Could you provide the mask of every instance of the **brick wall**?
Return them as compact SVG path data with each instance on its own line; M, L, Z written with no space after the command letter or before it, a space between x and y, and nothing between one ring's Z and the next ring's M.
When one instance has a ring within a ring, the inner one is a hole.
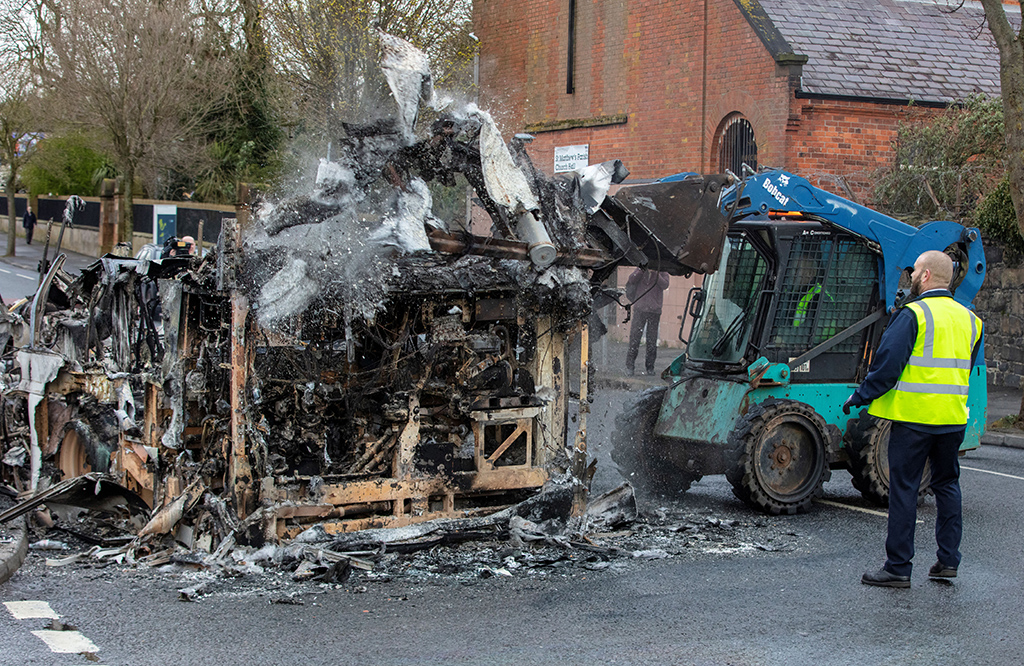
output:
M1003 248L990 241L985 241L987 271L984 283L974 301L975 310L985 323L985 351L989 384L1017 389L1024 387L1024 346L1020 343L1024 333L1024 267L1017 262L1005 262Z
M751 123L757 144L759 164L783 167L787 164L787 136L785 131L789 112L788 101L791 95L792 77L796 77L799 68L782 67L776 64L746 20L741 15L733 2L708 2L707 32L708 36L708 62L703 131L703 141L706 155L702 163L702 171L717 173L721 171L716 143L724 120L731 114L739 112Z
M567 0L478 0L474 4L474 29L480 40L481 106L492 112L506 136L527 130L536 137L529 151L536 166L551 174L555 147L588 143L590 164L620 158L631 171L630 183L684 171L719 172L717 139L728 116L740 113L753 125L760 165L781 167L805 177L819 187L870 206L870 188L877 170L889 159L899 121L934 110L864 101L839 101L796 98L800 66L778 66L732 0L681 3L673 0L577 0L575 93L566 94L568 6ZM661 337L667 344L678 344L678 311L665 307ZM681 309L691 282L674 281L666 297Z
M631 170L633 180L655 178L680 171L719 172L717 140L726 117L740 112L754 128L760 164L785 168L821 187L866 204L876 172L889 160L899 121L935 113L932 109L871 102L796 98L801 68L776 64L732 0L709 0L705 3L682 3L664 0L601 0L577 3L575 93L567 94L568 1L537 1L485 0L474 4L475 33L481 38L481 101L496 115L505 134L527 130L537 137L530 151L537 166L552 171L554 147L589 143L591 163L618 158ZM575 121L576 127L545 131L559 121ZM618 124L597 124L617 118Z
M589 143L591 163L620 158L632 172L632 180L656 178L680 171L717 171L716 133L727 115L739 111L751 121L766 163L783 163L790 80L790 69L777 66L731 0L708 0L706 17L703 3L681 3L670 0L578 2L574 94L566 94L568 21L566 1L515 3L492 0L474 3L474 30L481 40L481 106L492 111L506 135L526 130L536 137L530 151L535 163L547 172L552 172L554 147ZM539 126L560 121L576 121L577 127L548 131ZM598 125L614 116L623 116L619 122Z
M873 181L880 168L884 167L892 157L892 149L900 121L912 121L934 114L934 109L857 101L844 101L813 99L799 99L794 96L790 105L790 121L786 129L790 144L786 162L787 169L808 179L812 184L863 204L870 203L870 194Z

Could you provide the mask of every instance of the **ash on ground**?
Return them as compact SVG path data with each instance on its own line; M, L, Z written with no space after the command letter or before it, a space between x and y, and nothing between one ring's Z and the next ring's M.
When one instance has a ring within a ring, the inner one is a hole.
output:
M607 533L592 533L580 538L525 542L509 530L495 529L493 536L474 535L473 540L437 545L412 552L394 552L385 547L374 553L362 552L352 556L370 568L333 563L317 555L320 548L298 544L235 549L224 566L206 567L197 556L182 549L158 566L130 566L110 560L101 561L84 558L66 566L54 566L55 560L78 549L87 553L89 545L72 537L67 540L69 550L60 553L32 550L23 571L30 576L79 576L93 570L95 577L141 576L166 587L167 593L184 602L199 602L210 597L254 598L277 604L305 604L326 593L358 593L402 594L423 586L515 585L538 581L609 575L626 575L660 560L686 562L711 558L748 558L800 551L804 537L785 524L741 511L689 510L670 499L660 505L650 509L626 527Z

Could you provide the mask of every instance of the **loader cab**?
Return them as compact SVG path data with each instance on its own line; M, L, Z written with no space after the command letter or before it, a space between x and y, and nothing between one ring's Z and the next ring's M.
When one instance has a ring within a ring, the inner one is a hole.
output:
M700 294L694 296L701 304L689 310L695 317L683 364L690 369L724 375L744 373L747 366L762 355L772 362L788 363L864 318L879 307L879 256L857 237L815 220L769 219L740 221L731 227L718 270L706 279ZM863 377L882 326L877 324L854 335L792 370L792 383L856 382Z

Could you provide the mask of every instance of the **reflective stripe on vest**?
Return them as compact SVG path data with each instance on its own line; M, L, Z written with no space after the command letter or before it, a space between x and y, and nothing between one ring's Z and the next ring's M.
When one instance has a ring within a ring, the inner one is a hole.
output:
M915 314L917 325L917 336L911 356L895 387L872 403L867 412L875 416L892 420L933 425L964 425L968 419L967 400L971 367L971 353L981 334L981 321L975 314L949 297L930 297L907 305Z

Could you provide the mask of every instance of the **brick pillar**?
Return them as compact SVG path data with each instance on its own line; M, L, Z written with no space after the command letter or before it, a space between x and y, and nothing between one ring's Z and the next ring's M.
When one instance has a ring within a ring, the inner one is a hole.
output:
M248 229L251 215L251 200L250 187L248 183L238 182L236 189L236 200L235 204L236 212L236 216L239 228L244 229Z
M103 179L101 186L100 197L101 201L99 225L99 250L101 255L109 253L118 241L118 217L120 202L120 194L117 190L115 179Z

